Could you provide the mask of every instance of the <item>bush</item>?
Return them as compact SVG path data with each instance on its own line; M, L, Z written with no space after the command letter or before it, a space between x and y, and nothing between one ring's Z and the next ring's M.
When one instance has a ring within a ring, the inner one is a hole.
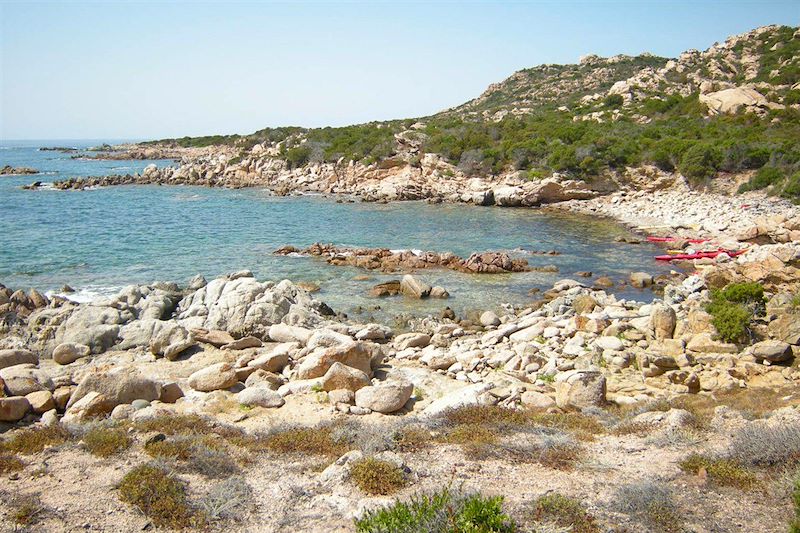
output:
M616 490L611 505L618 511L634 516L652 526L658 531L669 532L683 531L682 524L682 518L673 500L672 493L668 486L662 482L650 481L644 481L625 485Z
M712 323L717 330L721 338L727 342L746 342L751 336L751 324L754 317L763 313L765 305L764 289L759 283L733 283L720 290L712 290L710 302L706 305L706 309L712 316Z
M593 533L601 531L595 519L578 500L556 493L551 493L540 497L534 502L531 514L532 519L537 522L552 522L559 526L570 528L573 533Z
M339 457L351 449L346 442L335 438L332 427L326 426L316 427L298 427L278 428L264 438L263 443L268 450L279 453L293 453L334 457Z
M404 473L401 468L391 462L370 457L356 461L350 466L350 476L352 480L363 492L373 495L383 495L392 494L406 485L406 479Z
M47 447L61 445L69 440L71 436L64 428L59 425L36 428L18 430L11 438L0 445L0 449L4 449L13 452L28 455L38 453Z
M604 102L605 106L611 108L617 108L623 105L624 99L622 95L616 94L611 94L605 97Z
M150 518L157 527L179 529L202 526L205 522L203 514L192 508L188 501L184 484L170 475L166 470L154 465L143 465L133 469L124 476L118 488L121 501L135 506L143 513Z
M240 469L236 461L232 458L217 444L210 442L210 439L190 436L179 436L170 439L148 443L145 447L146 453L155 458L178 461L182 468L211 478L223 478L239 473Z
M787 198L795 200L800 199L800 172L797 172L787 179L783 189L781 195Z
M244 478L238 477L231 477L212 486L205 498L202 499L201 505L207 516L212 520L227 519L232 519L240 517L243 510L252 502L252 490Z
M800 479L795 479L792 492L792 500L793 504L794 516L789 528L790 533L800 533Z
M747 190L759 190L780 183L784 178L783 172L778 168L771 166L765 166L761 168L752 176L747 184Z
M100 457L108 457L127 449L130 447L131 440L125 430L120 428L96 427L88 431L83 437L83 442L89 452Z
M3 474L22 470L25 466L23 462L15 456L10 454L0 453L0 474Z
M357 532L364 533L464 533L470 532L481 533L513 533L516 529L512 519L502 511L503 497L485 497L479 494L463 495L446 490L430 494L417 494L407 502L397 502L386 508L370 512L355 521Z
M686 150L681 159L679 167L680 172L686 177L695 182L699 182L709 179L715 175L722 160L722 156L718 148L710 144L704 143L696 143Z
M752 488L758 484L758 479L756 475L743 467L737 462L731 459L719 458L715 458L699 454L692 454L678 465L685 472L697 475L703 469L710 480L721 486L730 486L745 490Z
M792 424L766 426L749 424L737 430L732 439L729 454L731 458L743 464L758 466L772 466L781 465L797 461L800 457L800 425Z
M16 493L12 494L4 492L0 492L0 497L9 510L8 516L9 520L18 526L31 526L37 523L48 510L42 502L38 494L28 495ZM16 527L12 531L18 531ZM27 528L22 531L28 531Z

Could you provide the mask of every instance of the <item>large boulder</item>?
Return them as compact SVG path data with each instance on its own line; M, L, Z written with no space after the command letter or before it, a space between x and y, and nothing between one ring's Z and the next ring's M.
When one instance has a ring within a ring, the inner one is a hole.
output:
M0 422L16 422L22 419L30 410L31 406L27 398L23 396L15 396L13 397L0 398Z
M647 273L643 272L634 272L630 274L629 279L631 285L636 288L645 288L651 286L653 283L653 276Z
M312 330L297 326L292 326L285 324L275 324L269 327L269 338L276 342L297 342L304 346L308 342L312 334Z
M297 343L283 343L271 348L266 348L259 352L254 359L247 363L247 367L253 369L260 369L269 372L281 372L288 363L290 352L296 349Z
M106 370L95 370L85 375L73 392L67 405L68 409L88 394L94 392L102 395L108 412L120 404L131 403L135 400L140 399L149 401L158 400L161 395L161 385L151 379L144 376L137 370L131 367L119 367Z
M448 393L430 403L423 411L423 415L427 417L435 417L449 410L475 405L480 405L490 401L487 391L494 386L490 383L476 383Z
M122 327L119 334L122 340L118 345L119 350L126 350L137 347L148 347L152 354L165 357L166 359L173 360L184 351L196 344L188 330L173 320L166 321L148 318L149 319L137 320Z
M283 406L286 401L278 393L267 387L248 387L237 394L236 398L239 403L246 406L255 406L269 408L277 408Z
M705 332L693 336L686 346L687 350L702 353L737 353L738 349L736 345L731 343L727 343L713 339L711 333Z
M606 405L606 379L600 371L576 370L559 374L556 378L555 387L556 395L555 400L558 407L565 408L572 406L582 408Z
M669 306L661 304L662 305L654 305L651 311L650 318L650 325L654 332L656 339L672 339L677 322L677 316L673 308Z
M307 325L314 325L322 319L319 313L320 304L312 299L307 292L297 287L286 279L277 284L257 282L249 272L223 278L217 279L183 299L178 306L178 322L190 329L222 330L227 331L236 337L251 335L263 340L268 338L270 326L281 322L294 325L301 322Z
M121 325L127 323L135 317L131 311L122 311L110 306L80 305L72 313L56 331L55 340L56 344L69 343L82 344L88 346L92 353L96 354L104 352L116 343L119 335Z
M38 357L33 353L28 350L20 349L7 349L3 350L0 350L0 370L5 368L22 364L31 364L35 365L38 364Z
M54 350L52 354L53 361L61 365L68 365L83 357L88 357L91 353L91 349L87 346L82 344L70 343L60 343Z
M50 377L44 372L31 364L21 364L0 370L0 378L4 382L7 393L11 396L24 396L36 391L53 390L54 385Z
M198 342L212 345L218 348L236 341L228 332L218 330L192 329L191 333L194 339Z
M30 393L26 397L33 412L40 415L57 407L56 406L52 393L47 390Z
M766 340L757 343L752 346L752 352L754 357L759 360L765 360L771 362L783 362L792 359L793 353L791 346L787 343L779 340Z
M361 388L355 392L355 400L356 406L385 414L391 413L400 410L410 398L413 392L413 386L411 383L398 381L387 381L373 386L369 386Z
M334 362L322 378L322 389L326 391L341 389L356 391L370 384L370 377L364 372L355 368L350 367L338 362Z
M427 333L411 332L410 333L402 334L396 337L394 341L394 346L399 350L404 350L408 348L421 348L426 346L430 343L431 337Z
M800 314L794 313L785 313L769 323L768 328L770 336L776 339L792 345L800 345Z
M309 379L324 376L333 364L338 362L350 367L360 370L366 374L371 375L371 363L375 348L380 348L370 343L359 341L352 341L345 344L316 350L305 357L298 367L298 379Z
M760 108L766 108L768 104L767 99L760 93L752 88L740 87L736 87L719 91L699 95L699 101L707 106L709 114L716 115L726 113L736 113L741 107L750 110Z
M400 292L404 295L420 299L426 298L431 295L432 287L420 279L409 274L402 277L400 284Z
M228 389L233 386L238 382L237 373L230 363L221 362L210 366L193 373L188 380L189 385L194 389L203 392L210 392L216 390Z

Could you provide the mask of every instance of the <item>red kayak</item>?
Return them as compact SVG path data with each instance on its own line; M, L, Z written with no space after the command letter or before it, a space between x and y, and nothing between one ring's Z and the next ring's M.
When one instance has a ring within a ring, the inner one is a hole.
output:
M679 239L675 237L658 237L650 236L646 238L650 242L662 243L665 242L672 242ZM707 239L686 239L687 242L693 244L701 244L710 241Z
M691 260L705 258L716 258L719 254L725 253L731 257L735 257L744 253L745 250L732 251L722 250L716 250L718 251L700 252L689 254L663 255L655 256L656 260L664 261L683 260Z

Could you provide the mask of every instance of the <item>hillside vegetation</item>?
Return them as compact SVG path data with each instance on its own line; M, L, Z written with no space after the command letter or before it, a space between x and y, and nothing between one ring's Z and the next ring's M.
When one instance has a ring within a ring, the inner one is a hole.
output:
M248 135L213 136L162 140L155 143L189 147L224 145L238 147L242 157L255 147L267 148L294 168L309 164L357 161L367 165L417 164L425 153L437 154L468 176L504 175L510 173L533 180L558 172L590 181L596 176L628 167L654 165L665 171L677 171L698 187L707 184L721 173L755 172L739 190L763 189L794 199L800 199L800 43L798 27L768 26L731 38L704 51L688 50L673 60L647 54L606 58L591 55L572 65L544 65L519 71L500 83L491 85L479 98L429 117L332 128L309 129L297 127L267 128Z

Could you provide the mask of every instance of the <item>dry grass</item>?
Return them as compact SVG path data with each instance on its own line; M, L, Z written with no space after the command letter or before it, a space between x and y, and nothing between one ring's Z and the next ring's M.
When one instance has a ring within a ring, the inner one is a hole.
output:
M194 527L202 527L206 522L205 515L192 507L187 498L185 485L180 481L169 474L166 470L154 465L141 465L128 472L123 478L118 488L120 499L124 502L135 506L153 521L157 527L177 529L182 529Z
M673 499L671 490L665 483L656 481L643 481L625 485L616 490L610 505L616 510L631 515L651 526L654 530L667 533L677 533L683 531L683 519Z
M235 459L230 456L222 444L216 441L210 436L176 436L168 439L148 443L145 447L145 452L155 458L177 462L178 467L186 471L197 473L209 478L225 478L239 473L240 469Z
M391 494L404 487L407 483L404 473L401 468L391 462L370 457L356 461L350 466L350 478L363 492L373 495L386 495Z
M704 470L709 480L718 485L734 487L743 490L748 490L760 485L760 480L756 474L748 470L734 460L722 458L716 458L705 455L697 454L692 454L678 465L685 472L697 475Z
M36 524L48 510L46 506L42 503L38 494L29 495L16 493L9 493L5 491L0 491L0 500L5 504L8 509L6 516L7 520L17 526L12 531L18 531L17 527L22 526L24 531L28 531L28 527Z
M685 409L694 415L701 422L709 423L714 415L714 408L723 405L740 412L748 419L758 419L775 410L785 407L793 407L800 406L800 397L797 393L796 388L790 387L773 388L761 387L757 388L738 389L728 393L709 395L683 395L672 402L673 407Z
M25 455L29 455L41 452L47 447L61 445L68 441L71 437L70 433L60 426L56 425L38 428L24 429L19 430L12 435L9 439L0 444L0 450L4 450Z
M97 427L91 429L83 436L82 440L88 451L94 455L101 457L109 457L130 448L131 440L127 433L123 428L107 427Z
M535 522L554 523L559 526L569 528L574 533L596 533L600 531L595 519L578 500L555 493L551 493L540 497L534 502L530 515Z
M231 477L212 486L205 498L202 499L201 505L208 517L213 520L236 519L240 519L245 509L252 504L252 490L244 478L238 477Z
M12 454L0 453L0 474L4 474L19 471L23 469L25 465L21 460Z
M430 431L422 427L406 426L394 432L392 436L396 448L401 451L406 452L417 451L429 446L433 443L433 437Z
M293 453L306 455L338 457L349 451L350 447L347 442L334 438L333 433L334 429L330 426L319 426L317 427L293 427L277 428L260 440L266 449L276 453L287 454Z

